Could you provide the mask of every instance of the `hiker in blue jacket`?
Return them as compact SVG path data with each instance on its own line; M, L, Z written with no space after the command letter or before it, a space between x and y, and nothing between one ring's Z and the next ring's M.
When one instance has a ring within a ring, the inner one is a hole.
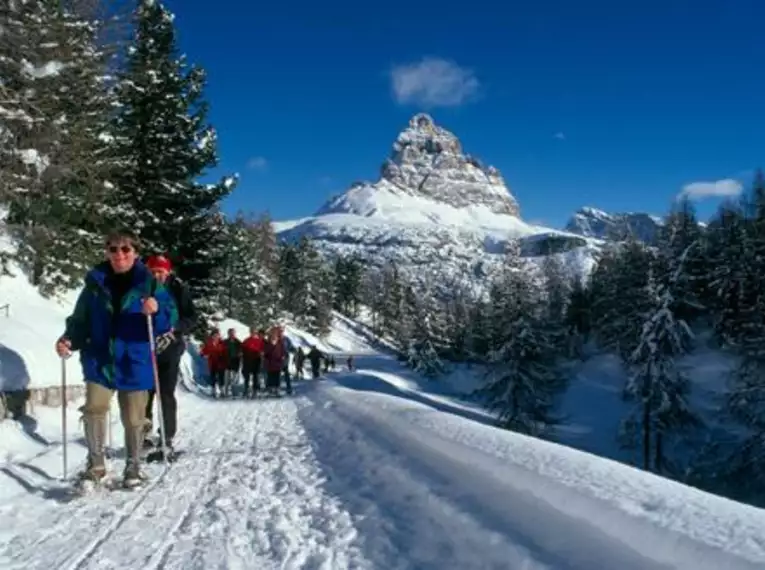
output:
M165 286L157 282L145 265L138 260L139 241L131 232L114 232L106 238L106 261L92 268L85 277L85 285L78 298L72 315L67 319L65 332L55 345L60 357L68 357L72 351L80 350L80 359L86 384L86 403L81 409L88 451L87 469L79 475L83 480L100 481L106 474L104 451L107 430L106 419L113 393L117 391L121 418L125 434L126 462L123 478L124 487L139 486L147 478L141 471L140 461L148 391L154 387L154 363L148 333L147 317L151 316L155 337L168 333L176 324L178 313L173 297Z

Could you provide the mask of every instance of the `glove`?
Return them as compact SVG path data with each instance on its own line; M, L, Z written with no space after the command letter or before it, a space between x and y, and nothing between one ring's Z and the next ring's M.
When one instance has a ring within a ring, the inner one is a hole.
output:
M175 340L175 336L172 330L157 337L155 345L156 347L156 353L160 354L166 350Z

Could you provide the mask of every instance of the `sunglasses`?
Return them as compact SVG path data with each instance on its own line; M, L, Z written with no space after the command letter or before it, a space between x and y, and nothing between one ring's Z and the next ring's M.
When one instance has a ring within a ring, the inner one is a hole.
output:
M123 254L127 254L133 251L133 250L132 246L127 245L117 246L113 246L113 245L108 247L108 251L112 254L115 254L119 252L122 252Z

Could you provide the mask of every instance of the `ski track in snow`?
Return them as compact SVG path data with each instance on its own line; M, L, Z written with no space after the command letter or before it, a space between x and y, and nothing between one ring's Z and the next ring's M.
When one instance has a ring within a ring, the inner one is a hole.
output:
M197 404L192 417L187 406L184 421L194 427L183 447L187 451L168 471L157 465L148 466L154 478L142 489L131 491L104 491L64 504L38 497L15 510L13 525L0 531L0 567L10 570L60 568L70 570L142 568L153 569L262 568L321 568L326 569L366 567L361 552L352 545L357 535L350 518L339 506L338 501L321 493L322 476L312 457L311 447L299 423L294 402L287 400L251 402L205 402L188 395L182 404Z

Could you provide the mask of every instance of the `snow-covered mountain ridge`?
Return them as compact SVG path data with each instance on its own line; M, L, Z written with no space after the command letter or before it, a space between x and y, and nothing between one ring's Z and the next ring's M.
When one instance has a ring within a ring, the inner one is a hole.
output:
M661 217L639 212L613 213L607 213L594 207L582 207L569 220L565 227L566 231L586 237L607 240L622 240L629 236L649 244L655 243L658 231L664 225Z
M533 257L549 253L563 253L573 272L588 272L593 260L592 253L598 249L600 240L527 223L520 218L519 206L496 168L482 165L478 159L464 152L461 143L453 133L435 124L430 116L418 113L396 138L376 182L356 182L343 194L333 197L312 216L303 219L275 223L276 230L282 239L293 240L305 235L312 238L322 252L331 257L341 254L355 254L370 265L380 266L387 261L395 261L401 268L421 278L449 275L468 276L482 280L498 261L508 239L521 239L523 255Z

